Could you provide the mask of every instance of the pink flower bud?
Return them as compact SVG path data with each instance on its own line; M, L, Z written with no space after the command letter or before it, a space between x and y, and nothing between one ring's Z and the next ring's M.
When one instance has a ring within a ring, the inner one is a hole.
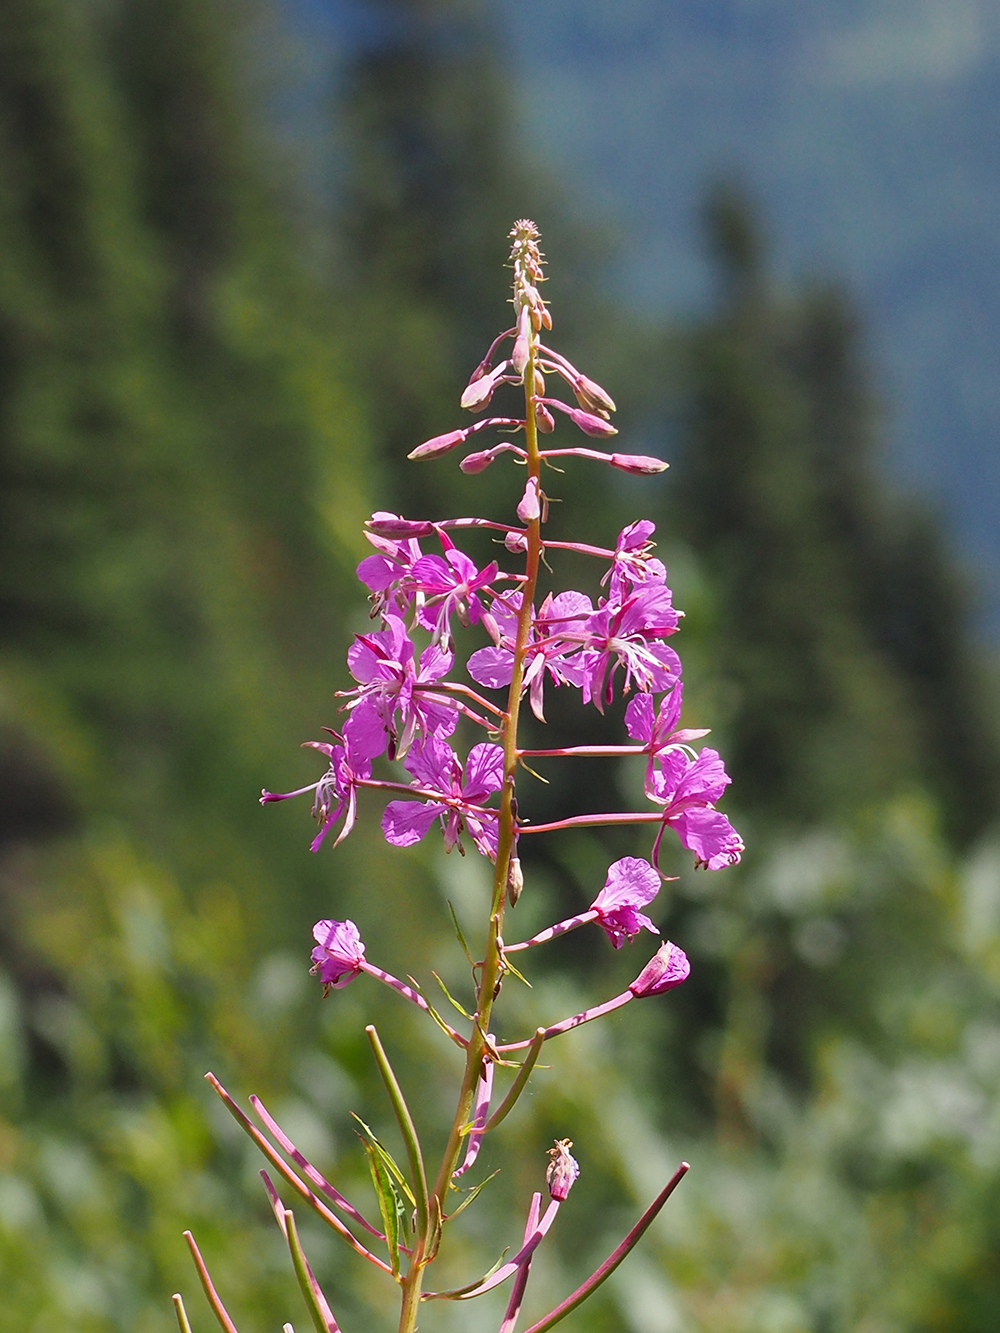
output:
M429 521L409 521L400 516L383 511L376 511L366 523L369 532L377 536L393 539L418 538L431 535L435 529Z
M678 946L667 940L628 988L637 999L660 994L681 984L690 975L690 963L685 953Z
M548 1151L551 1160L546 1171L546 1180L551 1198L560 1202L565 1201L579 1174L579 1165L568 1150L573 1146L569 1139L555 1141L554 1147Z
M599 438L606 438L618 434L617 429L603 418L578 408L568 410L567 414L582 431L589 436Z
M498 383L509 365L508 361L503 361L498 367L489 374L479 377L474 377L467 386L460 399L460 406L464 409L471 411L479 411L488 404Z
M546 434L552 433L555 429L555 419L544 404L536 402L535 407L536 424L539 431Z
M460 463L460 470L467 474L475 474L484 470L494 461L495 457L493 450L485 450L468 455Z
M468 430L455 430L433 438L419 445L406 456L411 460L421 460L441 456L466 440Z
M524 879L520 861L518 857L511 857L509 866L506 890L508 902L511 908L515 907L523 889Z
M573 384L574 393L580 406L585 409L600 414L614 412L616 408L615 403L602 387L581 373Z
M610 463L614 467L634 475L654 475L662 472L668 468L669 464L652 456L636 455L629 455L614 453L610 459Z
M531 477L528 481L522 498L516 510L519 519L526 524L539 518L541 510L537 478Z
M507 532L504 540L504 544L507 550L512 553L518 553L526 550L528 544L525 534L512 530Z
M534 379L534 395L537 397L543 397L545 393L545 381L544 376L541 371L536 368Z

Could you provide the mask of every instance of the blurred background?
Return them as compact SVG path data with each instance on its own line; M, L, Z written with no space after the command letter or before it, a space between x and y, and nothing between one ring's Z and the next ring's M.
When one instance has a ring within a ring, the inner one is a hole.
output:
M572 1136L584 1174L534 1267L526 1318L539 1316L603 1259L682 1156L695 1168L632 1259L571 1322L589 1333L992 1333L1000 1300L1000 791L997 278L1000 21L985 2L858 3L448 0L0 0L0 1330L168 1331L171 1291L183 1290L199 1332L211 1324L179 1233L192 1226L243 1333L306 1320L256 1172L260 1162L200 1078L211 1067L240 1098L257 1091L303 1149L368 1207L371 1200L350 1111L392 1136L362 1030L377 1021L433 1146L452 1112L452 1053L365 977L323 1002L306 969L315 919L352 917L382 966L467 986L447 906L472 930L485 898L483 866L427 848L386 848L372 802L346 845L311 856L305 803L259 809L255 795L315 780L316 760L296 746L335 721L346 643L368 620L353 568L367 550L359 525L371 509L506 516L517 479L499 463L486 486L446 463L406 465L406 450L457 422L457 396L505 314L507 232L515 216L535 217L549 258L556 344L617 398L623 445L670 459L670 472L645 484L576 469L562 480L557 532L605 544L634 517L654 518L683 621L687 725L708 725L735 781L725 805L749 846L741 868L695 876L680 858L656 919L694 963L684 988L568 1036L479 1162L502 1170L456 1240L448 1278L467 1282L509 1244L553 1136ZM551 836L526 859L527 887L510 926L519 937L590 903L612 858L646 851L648 838L612 831ZM558 943L509 1004L525 1030L620 991L646 957L579 932ZM304 1217L300 1229L347 1332L394 1326L387 1293ZM633 800L634 770L588 760L523 789L536 820ZM588 715L554 694L551 736L618 740L622 709ZM426 1310L426 1330L495 1329L503 1305ZM565 562L555 572L567 586L594 573Z

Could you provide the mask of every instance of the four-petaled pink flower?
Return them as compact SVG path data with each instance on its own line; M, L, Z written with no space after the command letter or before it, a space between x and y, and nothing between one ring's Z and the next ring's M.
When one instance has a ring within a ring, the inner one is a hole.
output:
M480 853L495 861L498 836L498 811L484 808L483 802L502 787L504 766L502 746L488 743L476 745L469 752L464 771L461 762L446 742L433 737L408 755L405 766L425 792L440 793L442 800L390 801L383 816L382 827L388 842L399 847L412 846L424 837L436 819L440 819L444 830L445 851L450 851L458 842L461 832L466 829Z
M697 866L713 870L738 863L744 849L742 840L725 815L713 808L731 780L717 751L704 747L694 760L685 750L677 748L662 754L659 769L653 773L647 792L650 798L664 805L663 823L654 850L655 865L663 829L668 825L675 830L683 846L694 853Z
M348 693L356 696L348 706L351 712L344 731L357 753L373 759L388 748L389 758L403 758L415 741L451 735L457 723L457 711L446 702L427 698L422 690L445 676L452 666L453 654L432 643L423 652L417 665L415 649L399 616L385 615L386 629L357 637L348 652L348 666L360 688Z
M343 988L360 972L364 959L365 949L356 926L351 920L340 922L333 920L325 919L316 923L312 932L318 944L312 951L313 966L311 971L318 975L323 984L325 993L332 988Z
M584 702L593 702L600 711L613 700L613 678L620 665L625 667L624 693L628 693L633 683L642 691L659 691L671 688L680 677L681 667L677 653L659 640L676 630L680 615L673 606L669 588L659 582L646 582L636 587L620 605L609 602L587 619L588 642L578 660L583 675L582 690Z
M630 736L646 745L649 755L646 779L647 795L652 792L654 771L664 753L674 748L686 745L709 734L708 729L678 729L683 697L683 685L679 682L661 699L658 711L655 711L652 694L644 693L635 696L626 709L625 724Z
M690 975L690 963L684 951L668 940L660 948L628 988L637 998L659 995L681 984Z
M610 581L609 592L612 603L620 603L634 585L646 582L666 583L666 568L660 560L651 555L655 545L650 539L655 529L655 524L648 520L639 520L625 527L618 535L612 567L605 575L602 584Z
M287 799L310 792L314 793L313 813L322 826L311 844L311 851L317 852L330 829L344 815L344 824L334 844L336 846L347 837L354 825L356 816L356 787L358 780L369 779L371 772L370 759L354 751L349 737L342 738L331 732L341 744L311 741L305 743L306 747L315 749L326 755L330 761L327 771L316 783L285 793L273 793L263 789L260 799L261 804Z
M609 868L605 886L594 900L590 910L597 913L597 920L616 949L620 948L643 928L655 934L660 933L653 922L638 909L650 903L660 890L660 875L647 861L640 858L626 857L615 862Z

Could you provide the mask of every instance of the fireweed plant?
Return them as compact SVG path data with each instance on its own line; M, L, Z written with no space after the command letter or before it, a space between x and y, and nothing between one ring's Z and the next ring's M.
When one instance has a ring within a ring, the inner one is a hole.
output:
M381 1218L375 1225L305 1158L255 1096L249 1100L259 1128L210 1073L208 1080L281 1179L359 1255L401 1288L400 1333L414 1333L422 1301L467 1301L509 1281L511 1294L499 1333L513 1333L536 1249L549 1231L579 1172L568 1138L555 1143L545 1175L549 1203L532 1195L520 1245L513 1257L456 1290L435 1290L427 1280L450 1221L474 1199L485 1181L466 1190L458 1183L474 1168L483 1138L512 1112L547 1041L640 998L660 996L688 977L689 961L676 943L664 942L623 993L515 1041L493 1035L493 1012L506 973L520 975L511 958L589 922L599 925L615 949L655 926L643 911L659 892L659 847L669 827L704 869L735 864L744 847L725 815L714 808L729 780L717 751L691 748L707 732L681 728L681 661L667 641L679 627L663 564L653 555L653 523L641 519L622 530L613 550L543 538L548 505L542 466L578 457L637 475L655 475L667 466L659 459L580 447L542 448L562 415L589 438L614 437L611 397L544 342L553 321L538 288L543 277L537 230L525 219L511 230L515 324L496 338L461 396L461 407L480 414L500 385L523 385L524 417L488 417L422 443L408 456L416 461L440 457L491 429L503 432L502 442L463 456L462 471L480 473L506 452L526 469L515 525L473 518L415 521L379 511L366 523L374 553L358 566L379 627L357 636L347 655L354 688L342 692L344 722L327 740L307 742L329 761L322 778L297 792L261 794L264 803L312 792L318 827L314 851L337 829L334 846L351 833L360 788L388 793L381 825L389 844L408 848L438 827L447 851L469 845L493 864L492 893L478 961L455 924L471 967L476 1004L457 1028L444 1020L415 982L407 985L370 961L354 922L325 920L316 923L313 968L327 995L366 972L424 1012L465 1055L452 1126L436 1173L430 1174L412 1116L374 1026L365 1029L407 1153L404 1169L363 1123L363 1138ZM627 856L615 862L589 909L514 944L504 940L504 908L515 905L524 885L518 843L544 831L613 824L649 824L655 833L649 860ZM534 825L516 801L517 769L535 757L645 755L645 793L656 809L581 815ZM618 688L631 696L624 718L632 744L526 749L519 744L518 723L524 699L541 722L546 684L580 690L583 701L603 712ZM339 1324L301 1248L294 1218L267 1171L260 1172L318 1333L337 1333ZM581 1286L526 1332L543 1333L588 1297L631 1251L688 1169L683 1163L621 1243ZM597 604L577 590L536 598L541 565L557 549L584 553L604 566ZM495 560L480 570L449 534L469 528L495 530L515 571L502 572ZM453 678L455 622L488 640L466 663L473 685ZM225 1333L237 1333L190 1233L185 1233L209 1301ZM451 743L463 717L483 737L462 759ZM372 776L381 756L402 766L408 779ZM546 378L568 384L574 403L548 395ZM182 1333L191 1333L180 1295L173 1298ZM494 1107L494 1077L511 1082Z

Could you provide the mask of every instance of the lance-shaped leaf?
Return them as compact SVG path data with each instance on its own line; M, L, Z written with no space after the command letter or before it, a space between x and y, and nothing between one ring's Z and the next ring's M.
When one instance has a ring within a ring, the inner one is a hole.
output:
M383 1241L387 1238L368 1222L366 1218L333 1186L321 1174L296 1147L268 1112L259 1098L251 1094L250 1101L258 1117L284 1150L300 1168L307 1180L321 1190L344 1212L378 1239Z
M474 961L463 933L452 903L448 900L448 907L458 941L464 952L470 966L474 966Z
M434 977L446 998L449 1002L462 1016L471 1021L474 1021L473 1015L468 1012L451 994L444 982L437 973L432 971Z
M391 1274L390 1266L366 1249L340 1220L287 1164L270 1143L243 1112L212 1073L204 1075L222 1099L228 1110L275 1168L326 1223L334 1230L360 1255L385 1272Z
M614 1271L630 1252L658 1214L689 1168L688 1163L682 1163L675 1174L621 1243L601 1266L575 1291L545 1316L527 1329L524 1333L545 1333L591 1295Z
M400 1231L405 1223L405 1208L402 1197L382 1156L371 1143L363 1140L373 1184L384 1227L390 1262L394 1277L398 1279L400 1270L399 1257Z
M376 1151L396 1182L404 1192L412 1207L416 1207L415 1198L403 1172L391 1155L367 1124L357 1114L352 1112L352 1118L360 1125L366 1140Z
M481 1182L474 1187L470 1189L466 1197L452 1213L446 1215L445 1220L449 1221L456 1217L469 1206L483 1189L495 1176L499 1174L499 1167ZM452 1185L452 1188L458 1188Z
M191 1252L205 1293L211 1307L225 1333L238 1333L236 1326L229 1315L216 1290L206 1265L191 1232L186 1230L183 1234Z
M428 1190L421 1149L413 1121L399 1085L373 1025L368 1025L365 1030L373 1050L378 1067L391 1102L409 1159L413 1189L416 1199L417 1224L419 1234L423 1239L428 1236L429 1216Z

